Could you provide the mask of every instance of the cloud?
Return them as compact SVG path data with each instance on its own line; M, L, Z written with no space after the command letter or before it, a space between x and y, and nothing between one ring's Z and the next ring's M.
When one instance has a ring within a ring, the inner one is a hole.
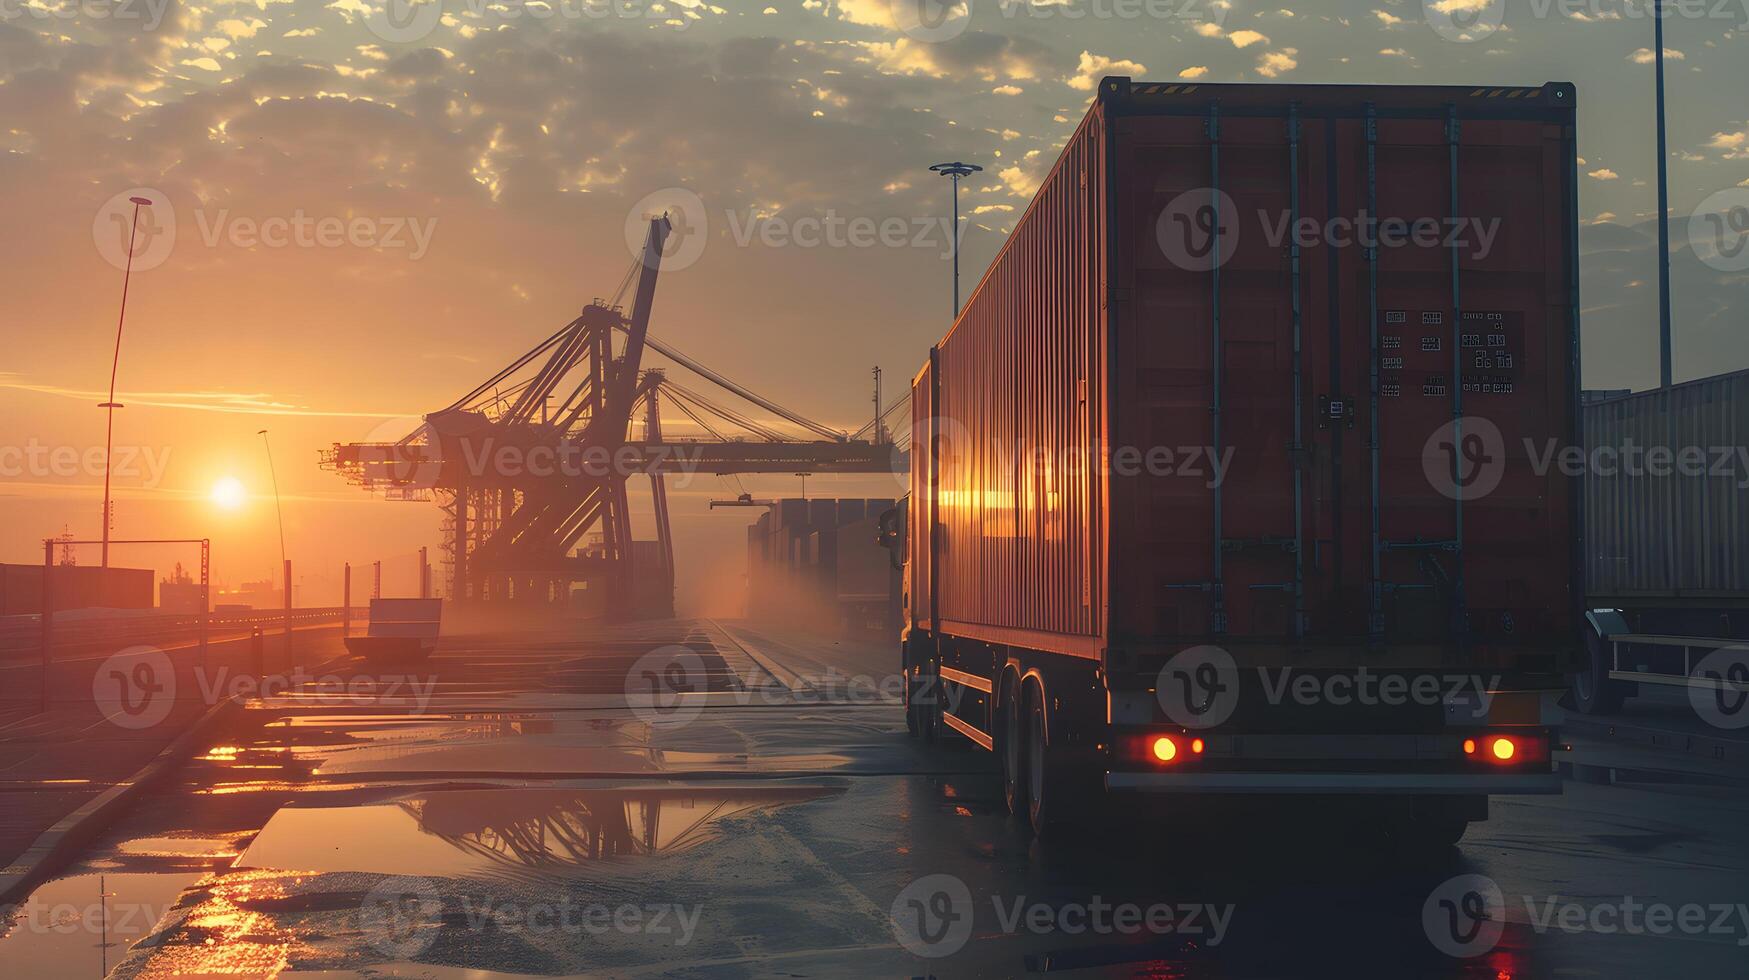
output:
M1632 52L1627 56L1629 60L1637 64L1652 64L1655 60L1655 54L1650 48L1642 47ZM1665 47L1664 52L1666 60L1685 60L1685 55L1681 50Z
M1135 76L1144 75L1147 71L1145 66L1137 62L1121 59L1116 59L1101 55L1094 55L1084 49L1079 56L1079 62L1074 75L1063 80L1072 89L1090 91L1097 85L1099 78L1108 75L1126 75Z
M1595 179L1601 181L1613 181L1619 179L1618 173L1606 167L1590 171L1587 175Z
M1404 19L1384 10L1374 10L1373 14L1380 22L1384 26L1388 28L1402 25L1405 23Z
M1258 73L1267 78L1275 78L1298 67L1297 54L1299 49L1290 47L1275 51L1267 52L1260 57L1257 66Z
M1209 71L1208 66L1192 66L1183 69L1178 72L1178 77L1186 79L1194 79L1201 78L1207 75Z
M239 19L233 17L218 21L214 28L233 39L240 39L253 37L258 31L267 26L265 22L257 18Z
M1749 158L1749 130L1740 130L1733 132L1716 131L1705 146L1710 149L1722 152L1723 159L1732 160Z
M1004 36L985 32L969 32L944 42L918 42L905 37L892 42L853 42L843 47L861 52L860 60L877 66L884 71L946 79L976 78L985 81L1031 80L1042 77L1048 70L1051 55L1043 45L1025 38Z
M1227 39L1237 48L1241 49L1259 43L1267 44L1270 39L1261 33L1250 29L1243 29L1228 33L1221 24L1213 21L1200 21L1195 25L1194 31L1202 37L1214 39Z

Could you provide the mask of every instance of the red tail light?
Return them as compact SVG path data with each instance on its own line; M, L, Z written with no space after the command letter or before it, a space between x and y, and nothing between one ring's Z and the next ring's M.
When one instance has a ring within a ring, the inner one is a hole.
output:
M1550 757L1550 744L1546 732L1533 731L1483 732L1462 739L1459 748L1466 759L1498 766L1512 766L1547 761Z
M1172 737L1162 735L1154 738L1151 743L1150 754L1157 763L1171 763L1178 757L1179 751L1177 743Z

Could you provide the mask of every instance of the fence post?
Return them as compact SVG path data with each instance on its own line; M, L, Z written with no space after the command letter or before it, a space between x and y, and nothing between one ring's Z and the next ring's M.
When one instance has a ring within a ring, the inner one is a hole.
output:
M343 588L341 617L342 621L342 637L350 637L351 609L351 566L348 561L343 568Z
M291 653L292 647L292 565L289 559L285 559L283 565L283 617L284 653L286 657L286 664L294 663Z
M47 712L49 705L50 665L52 658L53 595L52 590L54 539L45 539L40 619L41 629L41 709Z

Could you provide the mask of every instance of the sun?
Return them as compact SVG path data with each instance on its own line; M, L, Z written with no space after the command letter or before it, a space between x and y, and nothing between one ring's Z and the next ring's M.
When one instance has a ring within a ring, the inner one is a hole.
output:
M211 499L219 507L226 510L235 510L241 507L246 497L246 492L242 483L234 477L225 477L216 482L211 491Z

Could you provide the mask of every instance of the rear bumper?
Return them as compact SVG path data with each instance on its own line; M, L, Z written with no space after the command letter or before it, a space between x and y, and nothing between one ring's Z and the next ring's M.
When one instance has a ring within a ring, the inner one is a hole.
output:
M1557 772L1542 773L1424 773L1240 772L1109 772L1105 778L1106 789L1116 792L1164 793L1317 794L1500 795L1529 794L1560 794L1562 784Z

